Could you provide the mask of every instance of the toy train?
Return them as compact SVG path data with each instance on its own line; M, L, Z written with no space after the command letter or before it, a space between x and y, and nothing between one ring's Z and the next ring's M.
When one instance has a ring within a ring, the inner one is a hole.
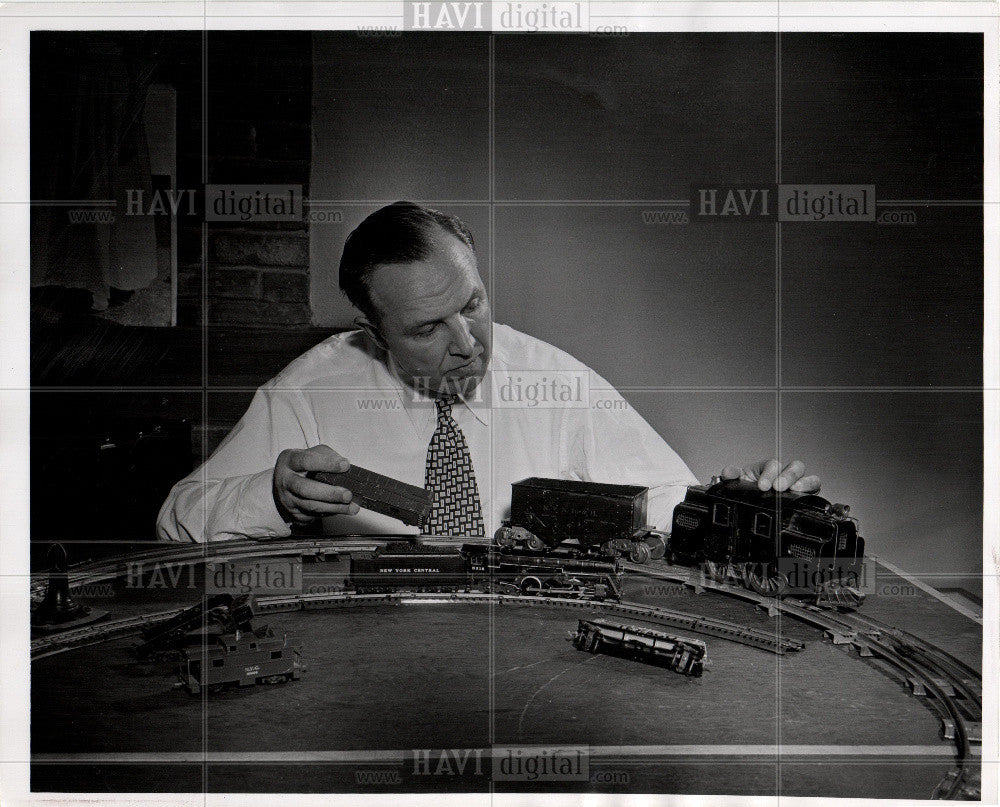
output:
M303 667L301 661L302 643L287 636L278 638L267 631L263 635L247 632L215 636L212 643L203 648L197 647L185 649L185 663L181 669L181 681L192 694L198 694L206 687L211 693L231 686L244 687L259 684L275 684L299 678Z
M561 554L523 555L500 551L495 547L478 544L464 544L460 551L407 544L390 544L372 553L352 553L346 587L360 594L366 593L475 591L516 595L556 597L602 601L608 599L620 601L622 597L623 564L617 560L596 561Z
M533 552L545 552L567 543L574 544L578 553L605 558L626 555L635 563L644 563L656 556L662 556L664 542L646 523L648 489L642 486L610 484L532 477L512 484L511 517L495 532L494 541L501 548Z
M846 505L834 504L816 495L791 492L761 491L754 482L713 480L713 484L689 487L684 501L675 507L667 559L672 563L701 563L718 581L735 577L750 589L765 596L782 597L793 589L807 589L816 593L817 603L855 609L865 600L858 588L864 554L864 540Z
M707 645L703 641L669 634L648 628L617 623L599 619L589 620L580 619L576 633L569 636L577 650L585 650L593 653L602 652L657 664L687 676L700 677L707 662Z
M548 479L534 477L512 484L511 518L498 529L493 540L499 551L546 555L556 551L599 561L612 561L624 553L634 562L645 562L665 551L669 563L686 565L701 564L717 581L735 580L763 596L783 597L792 590L807 590L815 595L815 604L856 609L865 599L858 587L864 553L864 541L846 505L833 504L818 495L759 490L755 483L716 479L709 485L689 486L685 500L675 508L668 547L662 542L661 535L645 524L648 489L643 487Z
M278 639L267 625L252 626L257 608L252 592L234 596L228 593L219 593L202 599L169 619L152 624L141 630L144 641L132 650L140 661L157 661L164 658L178 657L180 661L178 672L180 683L193 694L218 691L230 686L244 687L260 683L271 684L297 679L304 666L301 661L302 643L285 636Z

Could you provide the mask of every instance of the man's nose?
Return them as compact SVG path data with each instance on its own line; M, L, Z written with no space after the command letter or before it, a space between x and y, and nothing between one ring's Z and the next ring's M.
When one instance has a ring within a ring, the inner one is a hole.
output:
M475 351L476 341L472 334L468 323L465 318L459 315L453 321L450 328L452 336L452 352L460 355L467 356L472 355Z

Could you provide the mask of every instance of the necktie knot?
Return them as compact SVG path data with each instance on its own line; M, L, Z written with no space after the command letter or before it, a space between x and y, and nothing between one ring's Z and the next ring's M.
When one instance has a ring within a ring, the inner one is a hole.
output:
M452 409L455 398L455 396L448 395L439 397L435 399L435 403L437 410L438 420L445 423L452 419Z

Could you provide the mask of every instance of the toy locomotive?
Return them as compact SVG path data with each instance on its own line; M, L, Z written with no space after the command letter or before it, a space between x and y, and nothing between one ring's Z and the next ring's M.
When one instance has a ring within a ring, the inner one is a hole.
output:
M580 619L576 634L571 634L570 638L577 649L594 653L601 652L640 660L659 665L688 676L700 677L707 662L707 646L703 641L669 634L648 628L617 623L599 619L588 620Z
M674 510L668 560L672 563L702 563L719 581L734 575L753 591L766 596L782 597L791 589L811 589L816 593L817 604L856 609L865 597L855 586L860 579L865 543L847 505L834 504L817 495L791 492L761 491L754 482L715 479L711 485L689 486L685 499Z
M464 544L460 551L405 544L391 544L373 553L352 553L347 587L358 593L388 593L406 591L431 592L477 591L515 595L559 597L602 601L606 599L621 601L623 566L620 561L594 561L567 555L522 555L500 551L495 547L478 544Z
M532 477L512 484L511 518L496 531L493 541L501 548L543 553L571 541L576 544L575 551L581 554L607 558L626 554L635 563L645 563L653 556L650 544L660 540L646 523L648 488L639 486L599 483Z

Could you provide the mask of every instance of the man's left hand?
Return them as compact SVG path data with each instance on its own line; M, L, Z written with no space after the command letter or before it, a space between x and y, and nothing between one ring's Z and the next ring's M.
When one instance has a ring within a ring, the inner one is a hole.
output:
M777 459L769 459L741 468L731 465L726 467L721 474L723 480L739 479L743 481L756 482L761 491L772 489L779 492L787 490L806 493L817 493L820 488L820 478L814 475L805 476L805 466L800 460L794 460L783 468Z

